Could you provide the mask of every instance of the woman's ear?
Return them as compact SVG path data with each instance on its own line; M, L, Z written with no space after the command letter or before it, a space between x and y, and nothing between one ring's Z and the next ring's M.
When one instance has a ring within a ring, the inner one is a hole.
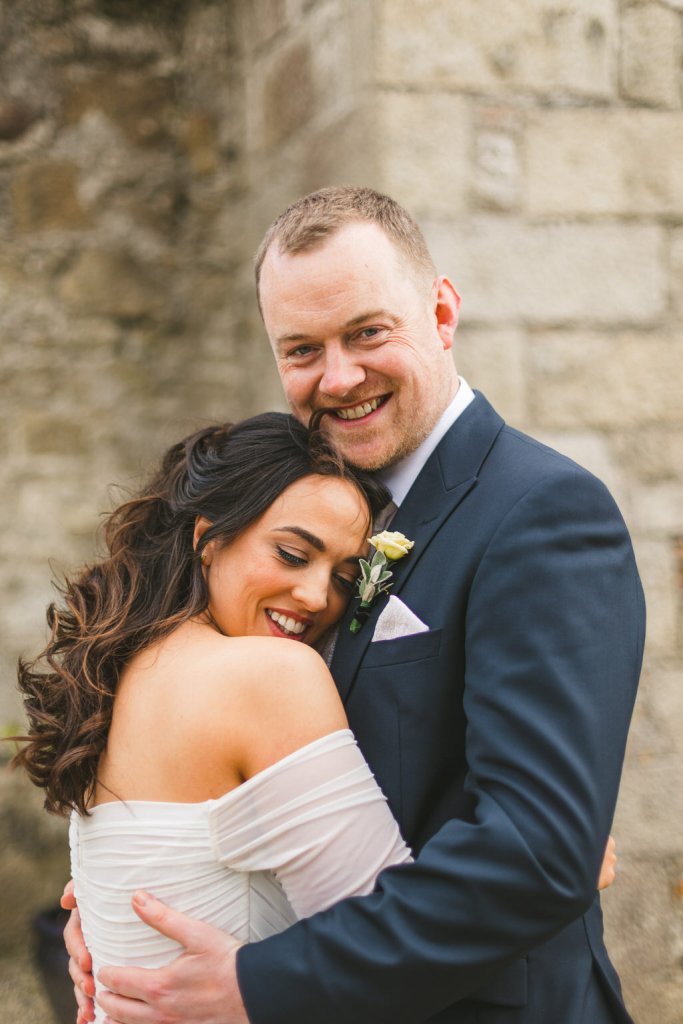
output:
M212 524L205 516L197 516L195 523L193 535L193 550L197 550L198 543L205 532ZM210 540L202 552L202 565L210 565L213 545Z

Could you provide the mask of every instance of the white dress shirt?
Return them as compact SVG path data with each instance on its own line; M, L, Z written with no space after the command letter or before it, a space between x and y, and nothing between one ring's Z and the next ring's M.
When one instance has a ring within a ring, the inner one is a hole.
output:
M416 450L399 462L379 472L378 476L391 492L393 501L397 508L401 505L428 459L448 430L476 396L464 378L459 377L459 387L453 399L444 411L431 432Z

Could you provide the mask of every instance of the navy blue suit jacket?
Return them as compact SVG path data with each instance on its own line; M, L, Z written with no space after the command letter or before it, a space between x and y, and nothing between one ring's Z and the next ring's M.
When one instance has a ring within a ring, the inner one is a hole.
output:
M616 975L605 952L596 882L615 807L625 745L641 663L644 634L644 601L628 533L611 496L598 480L566 458L508 427L479 393L431 455L391 525L416 542L411 554L396 565L393 591L430 627L428 633L371 643L381 598L361 632L354 637L343 624L332 668L356 737L416 857L416 863L383 871L373 895L346 900L268 940L243 947L238 953L238 980L253 1024L369 1024L435 1021L462 1024L594 1024L628 1021Z

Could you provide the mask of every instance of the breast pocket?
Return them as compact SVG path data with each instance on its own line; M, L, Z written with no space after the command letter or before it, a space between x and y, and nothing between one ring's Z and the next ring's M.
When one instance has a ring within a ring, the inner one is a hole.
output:
M440 651L442 635L442 629L437 629L389 640L372 641L365 654L363 661L363 668L375 668L394 665L407 664L426 659L437 657Z

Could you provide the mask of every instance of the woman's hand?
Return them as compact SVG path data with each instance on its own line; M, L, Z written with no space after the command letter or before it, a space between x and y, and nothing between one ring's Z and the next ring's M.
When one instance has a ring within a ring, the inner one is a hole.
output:
M614 882L616 877L616 866L617 862L616 845L614 838L610 835L607 843L598 881L598 889L601 890L606 888Z
M80 917L74 892L74 884L71 879L65 887L60 903L63 909L71 910L70 918L64 930L64 939L69 958L69 973L74 985L75 998L78 1007L77 1024L85 1024L94 1020L95 1014L94 1005L95 985L92 973L92 961L85 944L81 928Z

